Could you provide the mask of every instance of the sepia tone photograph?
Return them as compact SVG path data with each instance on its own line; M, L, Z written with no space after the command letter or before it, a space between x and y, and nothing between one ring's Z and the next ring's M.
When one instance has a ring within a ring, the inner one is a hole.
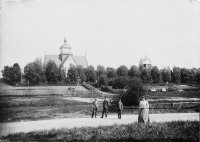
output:
M120 142L124 141L145 142L199 142L200 126L200 45L200 0L0 0L0 142L20 141L27 142L61 141L92 142Z

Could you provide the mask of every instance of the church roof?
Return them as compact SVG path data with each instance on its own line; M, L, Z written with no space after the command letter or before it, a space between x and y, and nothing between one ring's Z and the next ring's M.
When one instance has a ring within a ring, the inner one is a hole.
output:
M143 60L143 64L151 64L151 63L150 59L147 58Z
M45 55L44 62L44 64L48 64L46 63L50 60L56 61L55 62L57 65L59 67L61 63L61 60L60 60L58 55Z
M86 58L85 56L81 56L67 55L63 61L62 63L60 59L59 60L59 55L45 55L44 64L48 64L46 63L50 60L56 61L54 62L56 63L58 67L62 66L67 60L69 57L70 56L71 56L77 66L81 65L83 68L87 68L88 67L88 63Z
M71 49L70 45L69 45L66 43L65 43L59 48L61 49L62 48L66 48Z
M83 67L83 68L87 68L88 67L88 63L86 57L84 56L76 56L72 55L72 59L73 59L77 66L80 65L84 66Z

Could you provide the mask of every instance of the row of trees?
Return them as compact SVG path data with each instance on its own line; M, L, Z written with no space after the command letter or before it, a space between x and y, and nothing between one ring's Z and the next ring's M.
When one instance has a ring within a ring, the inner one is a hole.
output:
M169 82L179 84L190 84L188 83L196 84L200 84L200 68L198 69L194 68L190 69L175 67L171 70L170 68L164 68L159 70L157 66L150 68L149 69L141 66L139 68L133 64L129 69L123 65L115 69L111 67L107 67L105 70L105 67L101 65L98 65L96 71L93 66L88 66L86 69L81 66L75 66L71 65L68 71L64 69L58 67L55 62L50 60L46 65L43 65L41 58L38 58L33 62L28 63L24 68L24 72L23 77L31 83L29 84L37 84L46 82L50 83L65 82L74 82L81 81L81 82L85 81L91 83L97 83L96 86L107 85L112 86L115 88L123 88L127 86L131 79L136 78L140 79L142 83L152 83L156 84ZM22 71L18 63L15 63L12 67L4 66L4 70L2 70L2 74L5 81L9 83L14 84L21 81L22 75Z
M116 69L107 67L105 70L103 66L98 66L97 69L97 74L99 77L99 84L102 85L106 85L112 86L115 88L123 88L128 84L129 84L131 78L138 78L140 79L142 83L152 83L156 84L161 83L172 83L181 84L179 83L186 84L191 84L189 83L196 84L200 84L200 69L195 69L197 68L190 69L175 67L174 66L172 70L168 67L169 68L164 68L159 70L157 66L147 69L149 68L142 67L138 68L134 65L129 68L131 69L129 69L125 66L123 65Z

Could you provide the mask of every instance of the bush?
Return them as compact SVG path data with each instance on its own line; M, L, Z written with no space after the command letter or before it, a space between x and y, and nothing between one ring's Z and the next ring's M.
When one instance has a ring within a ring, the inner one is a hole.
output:
M118 89L123 89L129 84L130 78L125 76L119 76L115 78L114 81L113 88Z
M132 78L134 79L131 79L129 84L127 86L127 90L126 92L122 91L121 90L117 96L114 100L117 101L119 101L120 97L122 101L125 106L133 106L131 105L138 106L139 104L139 100L143 95L144 97L144 90L142 86L142 84L140 80L141 79L136 78Z

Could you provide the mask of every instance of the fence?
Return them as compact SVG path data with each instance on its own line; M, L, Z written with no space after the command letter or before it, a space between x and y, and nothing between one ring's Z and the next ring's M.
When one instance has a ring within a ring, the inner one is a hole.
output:
M26 89L28 90L8 90L0 92L0 95L3 96L10 96L17 95L21 96L26 95L56 95L54 94L59 95L63 95L76 96L78 94L84 94L89 92L87 91L79 91L75 89L70 89L72 90L66 89L61 89L45 90L32 90Z
M168 102L170 101L166 102L149 102L149 109L189 109L196 108L200 107L200 100L196 101L174 101ZM124 109L129 111L133 111L135 109L139 109L139 107L131 106L124 106Z

